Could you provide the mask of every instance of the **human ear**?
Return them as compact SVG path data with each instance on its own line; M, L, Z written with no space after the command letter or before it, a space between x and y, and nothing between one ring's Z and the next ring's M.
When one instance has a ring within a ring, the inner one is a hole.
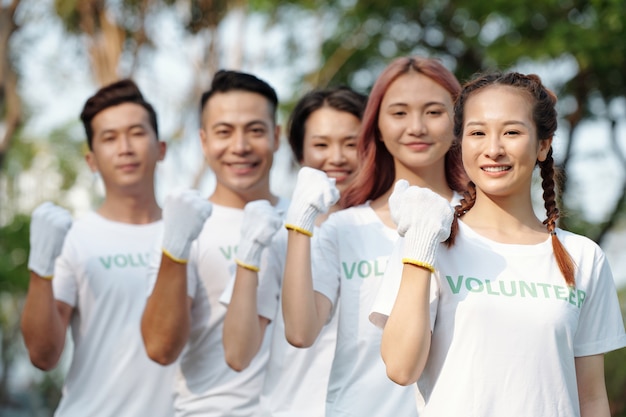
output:
M537 159L539 162L543 162L546 160L548 153L551 148L553 137L550 137L550 138L542 140L539 141L539 148L538 152Z
M85 160L88 166L93 173L97 173L99 171L97 161L92 151L89 151L85 156Z

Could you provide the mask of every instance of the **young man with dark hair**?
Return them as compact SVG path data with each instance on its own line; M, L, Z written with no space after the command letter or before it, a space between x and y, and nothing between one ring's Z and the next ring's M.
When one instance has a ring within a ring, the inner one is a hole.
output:
M226 308L219 299L235 270L235 251L238 259L245 259L252 248L236 247L239 241L245 205L253 200L266 200L275 206L285 208L287 203L271 194L269 176L274 154L279 145L280 128L276 123L277 96L273 89L265 82L249 74L232 71L220 71L215 75L210 90L202 95L200 140L205 158L216 177L216 187L208 200L191 191L168 196L164 206L164 232L161 261L154 263L155 286L147 303L142 322L142 332L148 356L163 365L178 361L175 406L178 416L198 415L209 416L251 416L256 411L268 356L266 346L246 370L238 373L229 368L224 357L222 331Z
M167 417L173 415L173 385L174 367L161 367L150 360L145 352L139 329L149 283L147 271L151 248L162 233L161 210L155 199L154 180L156 164L165 157L166 144L159 140L156 113L132 80L122 80L102 88L86 102L81 115L89 147L86 160L91 170L100 173L105 189L105 197L101 206L73 224L70 213L48 201L33 211L30 234L29 268L31 272L29 288L22 316L22 332L32 363L41 370L49 370L56 366L63 351L68 325L71 329L74 345L69 372L65 381L62 398L55 413L57 417L90 416L150 416Z

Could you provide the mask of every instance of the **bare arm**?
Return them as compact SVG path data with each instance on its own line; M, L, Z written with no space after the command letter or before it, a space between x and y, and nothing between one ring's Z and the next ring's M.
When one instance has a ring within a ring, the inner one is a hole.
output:
M52 369L57 365L64 348L66 335L73 308L67 304L54 299L51 280L42 278L31 270L28 291L21 319L21 329L31 362L38 368L45 371Z
M226 313L223 331L223 341L226 362L234 371L241 371L247 368L260 349L264 336L265 330L270 320L257 314L257 302L258 273L249 269L237 266L233 293Z
M383 331L381 346L381 352L389 378L400 385L408 385L416 382L423 370L429 353L431 338L429 305L430 279L431 273L427 269L409 264L404 264L401 282L397 298Z
M609 404L605 385L604 366L604 354L595 355L575 358L575 362L581 417L609 417L610 413Z
M313 344L329 317L332 305L328 298L313 290L313 284L311 266L311 237L289 229L288 234L288 243L282 293L282 305L286 336L289 343L296 347L308 347Z
M141 321L141 330L147 354L154 361L163 365L171 364L177 359L188 340L190 329L192 300L187 296L187 264L176 262L163 254L155 286L151 295L148 299Z

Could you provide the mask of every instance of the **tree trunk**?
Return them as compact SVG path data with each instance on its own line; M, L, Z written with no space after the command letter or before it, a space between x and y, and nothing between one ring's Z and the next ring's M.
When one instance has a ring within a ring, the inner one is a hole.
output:
M0 123L0 171L3 168L5 157L15 133L22 124L22 102L17 90L18 76L11 62L11 55L9 49L10 40L13 35L19 28L15 21L15 12L20 2L19 0L14 0L8 5L0 7L0 115L3 119Z

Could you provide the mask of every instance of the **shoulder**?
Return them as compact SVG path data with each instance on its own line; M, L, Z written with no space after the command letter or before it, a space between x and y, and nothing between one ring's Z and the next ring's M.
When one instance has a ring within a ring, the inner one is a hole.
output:
M371 220L375 214L368 202L361 205L355 206L349 208L343 209L331 214L327 220L322 226L323 228L327 223L332 224L360 224L367 220Z
M557 229L557 236L565 247L572 258L576 261L580 258L592 256L597 257L603 257L604 253L598 244L589 238L585 236L574 233L561 229Z
M105 219L95 212L89 211L73 220L69 235L79 234L89 232L93 232L93 230L104 226L105 222Z

